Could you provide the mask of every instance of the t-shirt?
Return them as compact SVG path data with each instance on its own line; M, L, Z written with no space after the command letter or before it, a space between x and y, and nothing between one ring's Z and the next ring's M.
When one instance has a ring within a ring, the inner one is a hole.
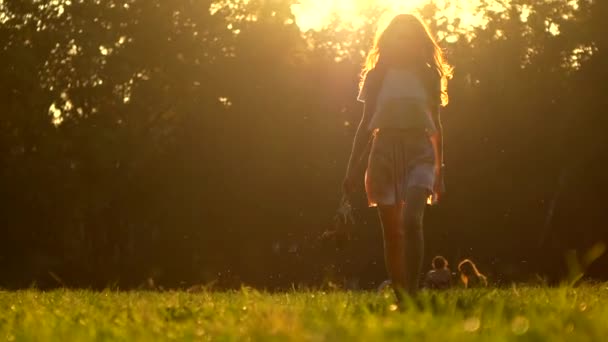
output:
M432 102L427 90L420 78L411 70L403 68L388 68L383 74L377 69L373 69L368 73L357 98L359 102L364 102L376 92L376 104L373 115L368 128L372 130L378 128L417 128L426 130L430 134L435 132L436 128L431 116L430 103Z
M426 276L424 282L424 287L431 289L448 289L451 285L451 278L452 278L450 270L446 268L442 269L429 271Z

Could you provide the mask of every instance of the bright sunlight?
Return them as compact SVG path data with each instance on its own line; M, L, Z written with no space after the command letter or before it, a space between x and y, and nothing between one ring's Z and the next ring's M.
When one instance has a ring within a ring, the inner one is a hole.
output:
M433 1L430 0L305 0L301 0L298 4L292 5L292 10L296 18L296 22L302 31L323 29L331 24L336 24L338 28L349 29L355 29L361 27L367 19L376 13L380 15L380 21L386 20L399 13L410 12L415 12ZM478 10L479 0L435 0L434 4L440 9L439 16L445 18L450 22L459 19L461 27L470 27L484 24L483 19L483 13ZM503 6L496 2L496 10L501 10Z

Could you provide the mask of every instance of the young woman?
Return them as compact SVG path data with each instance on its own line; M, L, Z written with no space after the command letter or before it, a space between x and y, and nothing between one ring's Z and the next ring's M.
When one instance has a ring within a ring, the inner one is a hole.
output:
M423 213L429 197L435 202L441 197L443 160L442 131L439 113L440 106L448 105L447 81L451 76L451 68L445 61L442 52L421 19L408 13L396 16L377 37L364 65L358 100L364 103L363 115L357 130L343 185L344 196L350 196L359 177L363 178L359 167L362 160L368 159L365 175L365 187L370 207L377 207L383 230L386 265L392 285L400 301L402 293L413 294L418 290L418 282L423 254ZM371 149L366 149L371 138Z
M484 275L479 272L475 264L469 259L465 259L459 263L458 268L460 274L460 278L462 285L466 288L472 288L487 287L488 283L487 279Z

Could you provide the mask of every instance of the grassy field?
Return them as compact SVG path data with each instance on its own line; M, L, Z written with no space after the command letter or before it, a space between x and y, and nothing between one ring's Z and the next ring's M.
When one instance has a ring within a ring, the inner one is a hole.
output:
M232 341L253 340L276 341L290 340L303 341L378 341L382 340L419 341L608 341L608 283L571 288L516 287L507 289L471 290L452 290L448 292L422 294L419 303L400 311L393 305L392 296L366 292L316 292L262 293L247 288L233 292L205 292L193 294L182 292L102 292L61 290L46 292L31 290L15 292L0 291L0 341L57 341L110 340L127 341L192 340Z

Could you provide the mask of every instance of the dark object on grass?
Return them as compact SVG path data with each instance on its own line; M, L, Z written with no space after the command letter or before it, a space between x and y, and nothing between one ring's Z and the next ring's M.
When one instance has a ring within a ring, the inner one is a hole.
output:
M384 280L377 288L377 292L381 294L388 290L392 290L392 284L391 280Z

